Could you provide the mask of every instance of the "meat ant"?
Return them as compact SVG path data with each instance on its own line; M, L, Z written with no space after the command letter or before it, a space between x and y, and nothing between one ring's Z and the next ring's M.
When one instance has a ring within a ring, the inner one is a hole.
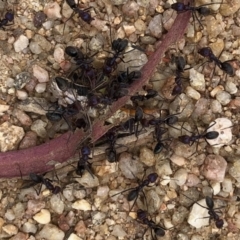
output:
M147 214L148 216L147 212L142 210L143 209L138 209L137 212L137 220L141 223L148 226L148 227L143 235L144 236L149 227L151 230L151 235L153 240L158 238L155 237L162 237L165 236L165 231L168 230L159 225L158 225L153 221L148 219ZM153 234L154 231L155 236Z
M75 4L75 0L66 0L66 2L69 6L75 13L76 15L77 13L79 17L84 21L89 24L95 19L93 18L92 18L88 11L92 8L90 7L83 10L79 9L76 3Z
M199 54L204 57L208 58L210 62L214 62L217 66L227 74L231 76L235 75L234 74L234 71L232 66L229 62L233 61L234 60L230 60L222 62L221 62L218 57L215 56L210 47L205 47L198 50L198 52Z
M9 22L13 22L14 20L14 14L12 10L8 10L5 15L5 18L1 19L0 20L0 29L1 27L4 31L6 29L3 27L13 25L13 23L9 23Z
M48 179L50 178L45 178L41 175L36 174L34 173L30 173L29 176L32 181L36 184L42 183L41 184L41 185L39 189L40 190L35 192L37 192L37 195L39 195L41 191L42 185L45 185L47 189L51 191L53 194L57 194L61 192L61 188L59 186L55 186L52 184L52 180Z
M208 210L209 217L205 217L208 218L210 219L208 220L214 220L216 227L220 229L223 227L224 223L223 219L220 218L218 214L215 210L220 209L218 208L214 209L214 202L212 198L208 196L206 196L205 199L207 207L206 207L202 205L197 202L195 203L198 205ZM186 195L182 193L181 194L183 195L187 198L191 200L193 199L190 198Z
M135 204L140 192L142 192L144 196L145 200L146 199L145 195L143 191L143 188L146 187L150 187L151 184L156 182L158 178L158 174L156 173L152 173L148 175L145 180L141 179L143 180L138 184L138 186L134 188L130 188L123 191L119 193L113 195L110 197L113 197L120 194L125 192L130 191L128 195L127 194L127 199L128 201L132 201L134 200L133 204L129 210L130 212ZM143 177L144 179L144 176Z
M174 10L179 14L182 13L189 11L191 11L193 19L194 20L196 18L199 24L201 29L203 29L203 26L196 13L196 12L200 15L204 16L208 16L208 15L212 14L212 10L211 9L206 7L207 6L215 4L223 4L221 3L210 3L201 5L197 7L191 6L190 7L190 3L185 4L180 2L178 2L173 4L172 3L171 8Z

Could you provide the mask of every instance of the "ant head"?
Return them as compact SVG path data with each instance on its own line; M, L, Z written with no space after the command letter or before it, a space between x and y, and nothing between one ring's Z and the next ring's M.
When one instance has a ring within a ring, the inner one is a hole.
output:
M215 221L216 227L220 229L223 227L224 223L223 219L219 219Z
M137 212L137 218L140 220L142 220L146 218L147 216L147 212L141 209L138 209Z
M177 3L172 4L171 7L172 9L178 12L180 12L185 11L185 7L184 3L177 2Z
M148 175L147 180L151 183L157 182L156 181L158 178L158 174L156 173L152 173Z
M175 59L175 63L177 67L177 70L183 72L186 65L186 61L185 61L184 57L180 56L176 56Z
M90 155L91 154L91 150L88 146L84 146L81 148L81 152L82 156L85 155Z
M200 49L199 48L198 53L204 57L208 57L213 54L213 53L210 47L205 47Z

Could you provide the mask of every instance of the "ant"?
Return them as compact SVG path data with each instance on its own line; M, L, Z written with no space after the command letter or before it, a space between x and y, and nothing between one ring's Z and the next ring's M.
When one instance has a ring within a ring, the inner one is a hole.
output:
M5 15L5 18L1 19L0 20L0 29L1 27L4 31L5 30L4 26L9 26L13 24L14 23L9 24L9 22L13 22L14 20L14 14L12 10L8 10Z
M79 17L84 21L89 24L94 20L88 12L91 8L92 7L87 8L83 10L79 9L76 3L75 4L75 0L66 0L66 2L73 11L78 14Z
M235 75L234 74L234 71L232 66L229 62L234 60L230 60L222 62L221 62L218 57L215 56L210 47L205 47L198 50L198 52L199 54L204 57L208 58L210 62L215 62L216 65L227 74L231 76Z
M90 153L91 155L91 150L89 146L85 146L81 147L81 148L79 152L79 160L77 164L76 174L80 176L81 178L83 174L85 170L85 169L89 172L93 179L94 177L94 176L91 170L91 163L87 161L92 158L89 157Z
M201 29L203 29L203 26L199 19L199 18L196 13L196 11L199 15L206 16L210 15L212 12L210 8L204 7L210 5L217 4L217 3L213 3L205 4L198 6L199 7L190 6L190 3L185 4L180 2L179 2L172 4L171 7L174 10L179 14L184 12L191 11L193 19L195 19L195 17L200 25ZM221 3L219 3L219 4L223 4Z
M210 220L213 219L217 228L221 229L223 227L224 223L223 219L220 219L219 215L217 213L214 208L214 202L212 198L208 196L206 196L205 199L207 207L203 206L197 202L195 203L198 205L208 210L209 217L206 217L210 219ZM191 198L190 198L186 195L182 193L180 193L189 199L192 200Z
M137 220L143 224L148 226L148 227L145 232L143 236L144 236L148 228L152 229L151 230L151 233L152 239L158 239L152 235L154 231L155 236L161 237L165 236L165 231L168 230L163 227L158 225L153 221L148 219L147 214L147 212L141 209L138 209L137 212Z
M150 173L144 181L142 178L142 180L137 187L134 188L130 188L123 191L119 193L113 195L110 197L113 197L120 194L125 192L130 191L128 195L127 196L127 200L129 201L133 201L134 199L134 203L130 209L130 212L135 204L140 192L143 192L145 199L146 199L145 195L143 191L143 188L146 187L150 187L150 184L155 183L158 178L158 174L156 173Z
M108 160L111 164L112 163L117 161L117 155L115 147L116 142L117 138L117 134L116 133L119 127L115 127L111 129L109 129L111 130L106 133L107 140L109 144L109 147L106 149Z
M45 185L47 189L51 191L54 194L59 194L57 193L61 192L61 188L59 186L55 186L53 185L51 180L49 178L45 178L41 175L36 174L34 173L30 173L29 176L32 181L37 184L40 183L41 183L41 185L39 191L35 191L37 192L37 195L39 195L41 191L42 185Z

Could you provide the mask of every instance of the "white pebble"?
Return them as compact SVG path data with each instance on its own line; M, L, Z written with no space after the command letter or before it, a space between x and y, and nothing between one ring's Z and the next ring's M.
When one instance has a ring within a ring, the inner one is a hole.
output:
M87 211L91 210L91 204L87 201L84 199L79 200L75 201L72 205L72 208L79 210Z
M214 182L210 184L212 185L211 186L213 190L213 195L216 195L220 192L221 188L220 182Z
M119 238L124 238L127 234L120 225L115 225L113 228L112 235L113 235Z
M35 90L37 93L41 93L45 92L46 88L46 83L39 83L35 86Z
M20 35L18 39L15 41L13 45L14 45L14 48L15 52L20 52L26 48L27 48L28 44L29 46L29 41L27 37L23 35Z
M222 189L224 192L231 193L233 192L233 188L232 181L230 178L225 178L222 183Z
M17 98L20 100L24 100L28 98L28 95L26 91L22 90L17 90L16 93Z
M228 92L224 91L219 91L216 95L216 99L224 106L228 104L231 100L231 96Z
M200 91L205 91L205 82L204 75L198 72L193 68L191 68L189 72L190 84L195 90Z
M65 60L64 55L64 50L62 48L58 47L56 48L55 49L53 55L56 62L59 63L60 63Z
M55 240L63 240L65 235L64 232L54 225L52 224L48 224L44 226L41 231L37 234L36 239Z
M70 236L69 236L67 240L81 240L83 239L79 237L75 234L73 233L72 232Z
M187 86L187 87L185 91L187 96L193 99L198 100L202 97L201 96L199 92L198 92L190 86Z
M174 177L173 177L176 182L176 184L180 186L184 185L187 179L188 174L186 169L180 168L182 169L177 170L174 175Z
M11 236L17 234L18 230L19 229L15 226L11 224L8 224L2 227L2 229L3 231L7 233L7 234Z
M40 83L47 82L49 81L49 76L48 72L44 69L37 65L34 65L33 68L33 76L37 78Z
M29 222L25 222L27 223L24 223L22 228L23 232L30 233L36 233L37 229L37 228L36 224Z
M7 209L7 210L5 214L5 218L10 221L14 220L15 219L15 215L12 209Z
M60 12L61 10L61 9L58 3L56 2L53 2L49 3L45 6L44 11L44 12L47 16L50 19L54 20L62 17Z
M2 113L8 110L10 107L9 105L4 105L0 104L0 113Z
M52 195L50 201L51 207L53 210L54 211L59 214L62 214L64 210L64 205L63 201L61 201L60 197L57 195Z
M211 126L212 127L208 128L207 132L215 131L219 133L219 135L217 138L213 139L206 139L209 144L215 147L221 147L228 144L232 139L232 128L231 128L233 125L231 121L227 118L218 118L213 122L211 122L209 126Z
M51 220L51 216L50 212L46 209L41 209L40 212L39 212L33 216L33 219L39 223L42 224L48 224Z
M196 228L200 228L204 226L208 226L209 224L209 218L205 218L209 216L208 211L207 209L200 206L196 203L195 203L192 208L188 218L188 223L192 226ZM199 203L199 204L205 207L207 207L206 205L206 201L207 200L203 199L197 202Z
M238 89L235 83L231 82L232 81L227 81L225 87L226 91L231 94L233 94L237 93Z

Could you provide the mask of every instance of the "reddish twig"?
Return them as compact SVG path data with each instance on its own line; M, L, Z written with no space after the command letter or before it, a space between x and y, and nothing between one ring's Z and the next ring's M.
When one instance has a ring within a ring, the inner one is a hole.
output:
M79 131L73 132L75 133L68 132L59 137L39 146L34 147L27 149L8 152L0 154L0 177L9 177L20 176L20 169L23 175L27 175L31 172L35 172L42 173L51 170L54 166L53 164L57 162L63 162L73 156L79 143L86 137L86 133ZM157 45L157 49L150 57L146 65L142 69L142 77L132 85L129 91L129 95L133 95L135 92L148 82L156 67L161 60L165 52L169 46L177 42L182 37L187 26L191 15L191 11L178 15L172 27L163 40ZM111 110L104 117L104 118L95 122L92 127L92 141L94 142L106 133L112 126L104 126L104 122L115 112L123 106L129 100L129 96L127 96L120 99L111 106Z

